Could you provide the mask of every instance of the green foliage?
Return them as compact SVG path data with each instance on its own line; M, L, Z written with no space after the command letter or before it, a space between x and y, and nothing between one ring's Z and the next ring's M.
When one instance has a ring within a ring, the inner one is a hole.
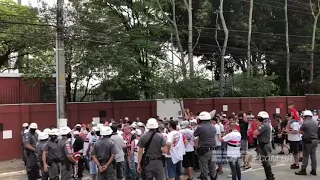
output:
M256 75L258 76L249 77L245 74L236 74L228 78L226 86L227 87L229 88L228 95L240 97L257 97L274 96L278 95L279 86L274 83L274 82L277 78L278 77L274 75L268 76Z
M43 60L39 59L42 55L38 56L40 51L46 51L54 47L54 41L53 36L49 35L53 31L50 27L41 21L41 20L38 16L37 11L29 7L25 6L21 6L16 3L12 0L0 0L0 68L12 61L16 59L15 67L20 69L27 68L28 61L34 58L25 59L27 55L34 56L36 61ZM38 62L31 62L30 66L38 65ZM11 54L16 52L16 55Z

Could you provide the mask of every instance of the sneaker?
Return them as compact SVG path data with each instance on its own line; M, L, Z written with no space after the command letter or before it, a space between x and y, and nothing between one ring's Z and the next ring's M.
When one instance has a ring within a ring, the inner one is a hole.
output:
M302 156L300 159L299 157L299 162L302 162L303 160Z
M232 178L232 174L230 174L226 177L231 178Z
M277 154L281 155L286 154L282 151L281 151Z
M293 164L290 166L290 169L299 169L300 168L299 165Z

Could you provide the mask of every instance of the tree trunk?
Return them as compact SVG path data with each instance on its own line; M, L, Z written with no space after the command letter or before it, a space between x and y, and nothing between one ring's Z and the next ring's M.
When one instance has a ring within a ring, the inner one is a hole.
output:
M219 93L220 97L223 97L224 93L224 66L225 56L228 40L228 34L229 32L227 27L226 24L224 17L223 10L223 6L224 0L220 0L220 17L222 24L224 32L225 38L224 36L224 41L221 53L221 59L220 76L220 82Z
M287 93L287 95L290 95L291 94L290 89L290 54L289 39L288 20L288 15L287 10L288 4L288 0L285 0L285 8L284 6L285 12L286 29L286 51L287 55L286 68L286 83L287 89L286 87Z
M313 31L312 38L311 52L311 56L310 71L310 80L311 84L313 82L314 70L314 57L315 41L316 31L318 19L319 16L318 15L314 17Z
M190 71L190 77L193 77L194 75L194 70L193 53L193 25L192 8L192 0L188 0L190 2L187 2L187 0L185 0L184 1L184 3L187 9L188 13L188 59Z
M250 47L251 43L252 21L253 5L253 0L250 0L250 5L249 16L248 31L247 48L247 74L249 78L251 75L251 45Z
M311 12L314 18L313 31L312 36L311 53L310 71L310 83L314 82L313 81L314 75L314 54L315 44L315 40L317 25L318 20L320 13L320 1L318 0L317 1L317 3L316 8L312 8L314 7L314 3L313 5L312 0L309 1L310 5ZM317 9L317 13L315 12Z

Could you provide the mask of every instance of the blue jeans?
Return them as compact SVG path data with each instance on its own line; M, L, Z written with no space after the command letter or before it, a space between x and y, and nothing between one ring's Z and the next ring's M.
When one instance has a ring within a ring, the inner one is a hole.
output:
M228 157L228 162L231 170L232 176L232 180L241 180L241 175L240 162L239 164L240 157Z

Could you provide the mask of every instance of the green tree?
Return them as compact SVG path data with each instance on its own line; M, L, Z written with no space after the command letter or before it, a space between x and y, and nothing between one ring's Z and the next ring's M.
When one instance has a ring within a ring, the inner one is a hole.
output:
M23 6L19 5L12 0L0 0L0 68L6 67L13 68L8 65L12 63L14 67L19 69L28 68L28 61L33 59L31 58L26 58L27 56L31 57L32 55L38 61L42 59L41 57L42 55L39 56L39 52L47 51L51 49L52 50L54 41L51 26L47 24L40 19L36 10L31 8L27 6ZM34 65L45 64L45 63L38 62ZM33 66L33 62L30 64Z

